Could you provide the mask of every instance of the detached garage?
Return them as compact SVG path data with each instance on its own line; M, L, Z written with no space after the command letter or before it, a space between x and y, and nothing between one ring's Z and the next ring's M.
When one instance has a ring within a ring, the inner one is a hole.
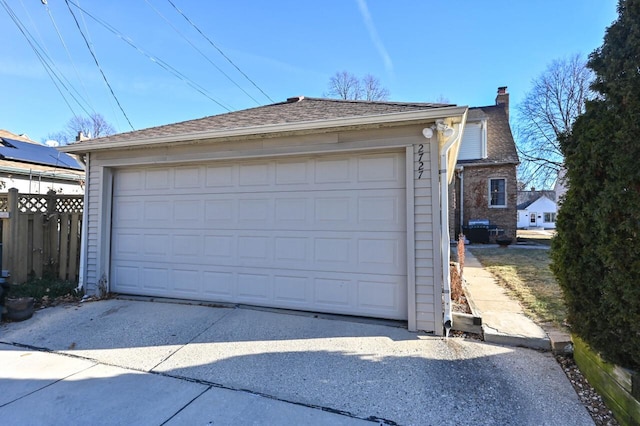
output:
M281 103L86 141L67 146L62 150L87 156L87 187L80 283L88 294L117 293L407 320L409 329L441 333L445 322L449 320L448 287L449 236L447 232L446 177L452 173L468 108L437 104L343 101L297 97Z

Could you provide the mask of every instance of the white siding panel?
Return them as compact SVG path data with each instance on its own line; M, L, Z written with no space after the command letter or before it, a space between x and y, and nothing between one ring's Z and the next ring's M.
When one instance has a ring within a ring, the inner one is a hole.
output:
M433 244L433 171L432 158L433 154L431 144L427 142L414 146L414 214L415 262L416 300L416 324L418 329L431 332L438 331L435 320L436 302L434 297L439 297L439 293L435 292Z

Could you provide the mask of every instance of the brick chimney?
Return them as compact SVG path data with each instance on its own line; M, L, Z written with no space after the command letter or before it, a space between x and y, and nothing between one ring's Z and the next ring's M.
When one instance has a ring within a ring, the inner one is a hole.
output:
M498 89L496 99L496 105L503 105L507 116L507 119L509 119L509 93L507 93L507 86L501 86L503 87L498 87Z

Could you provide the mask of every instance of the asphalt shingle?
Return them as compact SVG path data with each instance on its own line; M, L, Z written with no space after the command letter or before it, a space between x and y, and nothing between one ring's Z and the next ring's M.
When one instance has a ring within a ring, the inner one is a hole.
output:
M82 144L104 143L130 141L148 138L161 137L168 137L215 130L226 130L247 128L278 124L297 123L319 121L340 118L371 116L455 106L451 104L391 102L369 101L356 101L300 97L288 98L287 101L208 117L170 124L83 141Z

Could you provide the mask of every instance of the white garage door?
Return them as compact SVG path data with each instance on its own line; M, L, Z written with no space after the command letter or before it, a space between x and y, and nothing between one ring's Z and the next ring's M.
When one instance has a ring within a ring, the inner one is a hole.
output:
M210 163L117 170L115 174L112 225L111 290L119 293L247 304L334 313L401 319L407 318L405 178L403 153L361 153L294 158Z

